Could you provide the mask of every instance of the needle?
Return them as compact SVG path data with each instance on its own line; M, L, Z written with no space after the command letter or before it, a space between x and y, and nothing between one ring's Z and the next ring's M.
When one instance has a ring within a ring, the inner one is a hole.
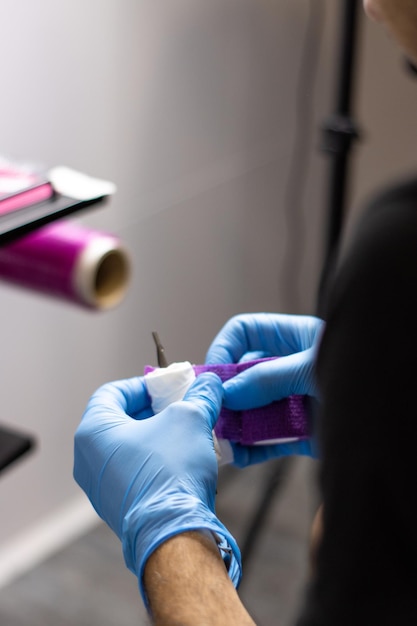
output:
M154 340L157 350L157 358L158 366L162 368L164 368L168 366L168 362L165 355L165 351L163 346L162 345L157 332L152 332L152 336Z

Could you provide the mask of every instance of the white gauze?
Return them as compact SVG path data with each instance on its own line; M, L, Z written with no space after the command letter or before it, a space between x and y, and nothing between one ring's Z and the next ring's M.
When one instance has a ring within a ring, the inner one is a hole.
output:
M196 377L192 364L186 360L186 362L174 363L165 368L159 368L145 375L145 381L151 400L152 408L155 414L158 413L167 407L173 402L182 400L184 396ZM219 466L233 461L233 451L229 441L222 439L217 439L213 430L214 445Z

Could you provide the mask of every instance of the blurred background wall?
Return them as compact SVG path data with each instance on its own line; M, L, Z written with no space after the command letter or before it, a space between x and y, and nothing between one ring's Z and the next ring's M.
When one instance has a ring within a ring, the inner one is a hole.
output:
M339 38L340 3L333 0L65 0L3 0L0 9L0 56L2 97L0 101L0 153L49 165L64 164L116 183L119 191L108 205L77 218L81 223L120 235L131 252L133 275L128 295L119 307L107 313L94 313L1 283L1 423L33 432L38 440L37 450L0 475L0 562L4 581L16 567L15 550L25 544L26 556L48 551L94 523L95 517L72 477L73 435L89 396L103 382L142 373L144 364L156 362L151 330L159 331L170 360L202 361L210 341L225 321L235 313L262 310L312 314L322 260L328 161L319 151L321 123L332 110ZM401 56L383 32L361 18L355 113L364 134L354 151L347 226L354 220L365 199L376 187L415 168L417 85L404 69Z

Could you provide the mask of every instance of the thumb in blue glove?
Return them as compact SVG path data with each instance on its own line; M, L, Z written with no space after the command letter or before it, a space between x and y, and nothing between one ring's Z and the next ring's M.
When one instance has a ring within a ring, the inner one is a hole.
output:
M234 555L228 573L236 586L241 576L240 553L235 541L215 515L215 497L217 478L217 463L215 455L212 434L222 401L222 383L214 374L204 374L196 380L182 401L174 403L156 415L152 414L149 397L142 378L134 378L103 385L91 398L75 436L74 477L86 493L100 517L111 527L121 540L127 566L137 575L143 598L146 604L146 595L142 583L143 572L148 557L162 543L174 535L191 530L205 529L214 533L224 547Z

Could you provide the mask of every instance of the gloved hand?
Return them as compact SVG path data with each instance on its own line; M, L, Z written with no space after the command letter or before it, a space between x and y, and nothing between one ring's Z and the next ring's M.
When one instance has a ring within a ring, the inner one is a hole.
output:
M218 417L222 401L222 388L220 379L212 373L200 376L189 389L183 400L172 404L157 415L153 415L143 378L138 377L107 384L98 389L89 402L75 436L74 477L85 492L99 515L121 539L126 565L137 575L143 599L147 602L142 582L145 563L153 551L168 538L189 530L204 529L214 532L221 541L219 548L232 553L229 576L237 587L241 573L240 553L236 542L215 514L215 498L217 478L217 464L211 432Z
M277 356L282 358L257 364L224 383L224 407L235 410L246 410L266 405L294 394L308 395L317 398L318 394L314 376L315 355L324 324L322 320L312 316L289 315L266 313L237 315L229 320L214 339L207 353L206 360L208 364L235 362L259 358ZM238 444L232 444L234 452L234 463L240 466L244 466L285 455L294 454L317 456L312 441L301 441L292 443L260 446L242 446Z

